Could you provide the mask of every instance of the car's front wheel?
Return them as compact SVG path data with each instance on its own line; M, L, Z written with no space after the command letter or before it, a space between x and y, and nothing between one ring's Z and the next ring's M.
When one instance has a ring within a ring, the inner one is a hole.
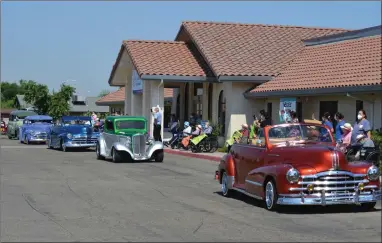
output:
M24 144L29 144L29 141L26 134L24 137Z
M154 157L156 163L157 162L163 162L164 156L164 151L162 150L158 150L160 151L157 151Z
M112 160L114 163L118 163L122 161L122 157L120 152L114 148L112 150Z
M96 148L96 155L98 160L104 160L105 159L104 156L103 157L100 153L100 145L97 141Z
M229 189L229 179L227 173L224 171L222 175L221 188L222 195L225 197L229 197L232 195L232 191L233 190Z
M60 148L63 152L67 152L68 151L66 146L63 140L61 138L60 144Z
M278 195L277 194L277 189L273 180L269 180L266 184L264 191L265 199L265 204L266 208L270 211L274 211L276 210L278 205L277 204Z

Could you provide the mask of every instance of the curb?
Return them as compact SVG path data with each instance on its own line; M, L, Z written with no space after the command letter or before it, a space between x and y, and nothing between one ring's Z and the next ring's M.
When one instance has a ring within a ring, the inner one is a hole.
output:
M217 162L221 162L220 161L221 158L219 157L209 155L194 153L188 153L171 149L164 149L165 154L166 153L180 155L182 156L195 158L208 160Z

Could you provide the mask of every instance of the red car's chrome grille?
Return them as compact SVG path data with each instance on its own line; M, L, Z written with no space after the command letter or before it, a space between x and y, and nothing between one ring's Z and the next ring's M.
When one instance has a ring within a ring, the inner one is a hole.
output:
M365 185L365 189L371 189L367 185L369 181L365 178L366 174L354 174L350 172L344 171L328 171L326 172L322 172L314 175L302 176L296 187L290 188L290 191L301 192L308 194L312 194L324 191L331 194L342 194L353 193L361 182ZM308 191L308 184L313 189Z

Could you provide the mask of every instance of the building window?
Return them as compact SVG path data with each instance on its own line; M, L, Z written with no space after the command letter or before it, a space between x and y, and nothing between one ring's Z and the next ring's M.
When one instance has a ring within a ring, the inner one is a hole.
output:
M357 117L359 110L363 109L363 101L361 100L356 100L356 108L355 121L357 121Z

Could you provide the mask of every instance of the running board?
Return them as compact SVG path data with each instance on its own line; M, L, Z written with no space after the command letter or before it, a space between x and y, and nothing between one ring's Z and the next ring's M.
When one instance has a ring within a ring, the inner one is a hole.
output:
M254 195L250 193L249 193L246 191L245 190L234 187L231 189L234 190L244 194L250 197L254 198L258 200L263 200L263 198L259 196Z

